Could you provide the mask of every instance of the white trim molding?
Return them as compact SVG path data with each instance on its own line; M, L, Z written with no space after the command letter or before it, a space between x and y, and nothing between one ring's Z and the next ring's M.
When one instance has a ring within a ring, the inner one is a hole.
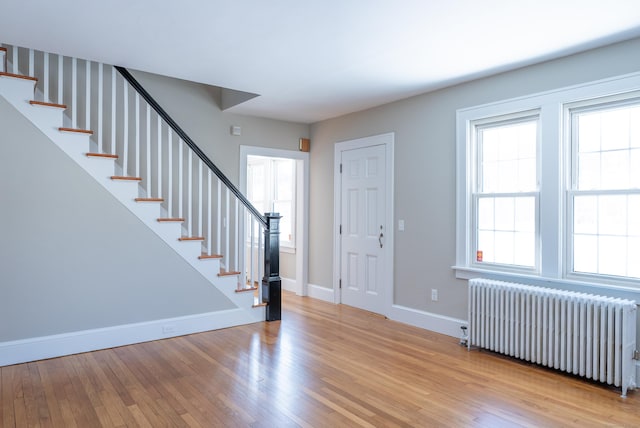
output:
M309 297L324 301L331 303L335 303L335 293L334 289L320 286L315 284L310 283L308 286L308 295Z
M297 219L295 235L296 239L296 287L292 291L304 296L308 294L308 270L309 214L309 153L296 151L263 147L240 145L239 181L242 194L247 194L247 159L249 155L293 159L297 161L296 174L297 183L302 183L302 186L296 186L296 215ZM286 249L280 248L282 252L290 252Z
M145 342L247 324L264 321L264 308L252 308L250 309L234 309L167 319L96 329L4 342L0 343L0 367L10 365L51 358Z
M462 332L461 327L469 325L467 321L411 308L394 304L391 308L388 318L392 320L400 322L431 331L453 337L460 338Z

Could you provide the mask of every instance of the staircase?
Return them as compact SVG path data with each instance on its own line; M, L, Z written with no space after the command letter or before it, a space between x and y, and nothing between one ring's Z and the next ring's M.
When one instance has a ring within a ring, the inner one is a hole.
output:
M246 308L245 315L237 324L265 320L265 302L270 297L261 295L263 288L270 293L269 286L279 284L277 253L278 215L262 216L139 84L127 70L99 63L0 44L0 94L53 142L211 283L240 308ZM279 319L279 300L270 317L268 308L266 314L268 320ZM254 260L266 260L266 265L256 266ZM263 277L265 286L257 287Z

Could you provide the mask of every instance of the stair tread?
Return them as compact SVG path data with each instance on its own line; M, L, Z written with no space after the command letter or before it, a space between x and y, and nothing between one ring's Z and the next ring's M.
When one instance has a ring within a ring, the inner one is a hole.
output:
M237 293L250 292L255 291L259 288L256 287L249 287L251 288L237 289L234 291Z
M187 236L183 236L177 239L180 241L204 241L205 239L204 237L200 237L196 236L192 237Z
M29 104L36 106L52 107L56 108L65 109L68 107L66 105L39 101L33 100L32 100L28 102L31 103Z
M3 47L0 47L0 51L4 51L6 53L7 52L7 48Z
M132 181L141 181L142 179L141 177L123 176L111 176L110 178L113 180Z
M79 133L92 135L93 133L93 131L89 130L73 128L60 127L58 131L65 132Z
M214 259L219 259L223 258L223 256L218 254L202 254L197 258L201 260Z
M38 79L34 77L17 74L5 72L0 72L0 76L22 79L26 80L30 80L36 82L38 81Z
M223 276L235 276L240 274L240 272L238 271L228 271L220 270L220 273L219 271L218 276L222 277Z
M164 198L135 198L134 201L137 202L164 202Z
M85 154L87 155L85 156L90 157L104 158L111 159L118 159L118 155L111 154L97 153L92 153L90 152Z
M183 218L158 218L157 221L160 222L183 222L186 220Z

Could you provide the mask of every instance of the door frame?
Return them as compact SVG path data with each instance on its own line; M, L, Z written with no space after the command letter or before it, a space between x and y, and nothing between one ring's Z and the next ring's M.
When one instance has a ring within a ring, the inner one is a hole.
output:
M268 157L286 158L296 160L296 181L303 184L296 186L296 264L295 293L302 296L308 296L308 277L309 261L308 257L309 221L309 153L297 151L254 146L240 145L240 190L243 194L247 194L247 159L249 155Z
M334 143L334 223L333 240L334 250L333 279L334 303L341 303L340 277L341 273L341 249L340 229L342 208L341 203L341 191L342 185L340 167L342 151L365 148L372 146L381 145L385 146L386 170L385 184L387 192L385 204L386 209L385 216L387 223L385 232L387 237L384 254L387 264L386 274L382 281L386 285L383 291L383 315L387 316L390 312L393 304L394 288L394 202L393 171L394 161L393 156L394 152L395 132L382 134Z

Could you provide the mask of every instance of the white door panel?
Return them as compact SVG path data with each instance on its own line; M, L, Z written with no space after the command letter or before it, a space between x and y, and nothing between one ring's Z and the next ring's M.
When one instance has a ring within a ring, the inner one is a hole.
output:
M386 210L386 161L384 144L342 151L341 158L343 169L341 176L341 223L342 227L341 242L341 277L342 281L341 298L342 303L383 314L384 308L383 294L385 285L381 282L381 278L386 278L385 270L389 261L384 259L385 231L387 227Z

